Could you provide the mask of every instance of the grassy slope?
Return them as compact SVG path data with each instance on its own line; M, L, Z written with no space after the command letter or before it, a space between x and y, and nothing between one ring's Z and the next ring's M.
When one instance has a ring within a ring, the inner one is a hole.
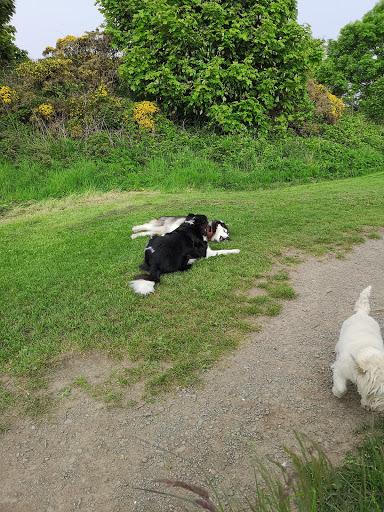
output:
M383 127L368 122L361 116L344 116L338 126L322 125L316 136L304 137L289 134L269 140L260 140L232 135L222 136L205 131L181 130L169 125L154 136L148 135L109 139L105 133L94 134L85 141L45 138L37 134L31 135L0 131L0 209L16 201L41 200L51 197L64 197L89 191L132 190L159 190L163 192L181 192L185 190L256 190L283 184L294 184L361 176L381 171L384 167L384 148Z
M127 193L42 203L29 207L17 217L4 217L0 227L1 245L0 290L2 343L0 353L0 368L10 374L33 376L44 374L51 361L64 351L100 348L115 354L124 353L137 363L139 374L148 379L149 391L155 392L176 384L184 385L193 381L196 371L208 367L226 350L234 348L246 326L242 319L256 308L246 297L246 291L260 274L269 270L272 260L288 247L319 253L329 250L337 252L361 240L359 235L365 226L384 226L384 173L360 178L266 191L168 194L154 193ZM190 212L204 213L210 218L222 218L230 227L232 241L225 247L242 249L241 254L201 261L188 273L164 276L154 295L147 297L135 296L129 287L129 280L138 272L137 265L142 261L145 239L129 240L131 226L161 214L176 214ZM161 369L165 361L167 370Z

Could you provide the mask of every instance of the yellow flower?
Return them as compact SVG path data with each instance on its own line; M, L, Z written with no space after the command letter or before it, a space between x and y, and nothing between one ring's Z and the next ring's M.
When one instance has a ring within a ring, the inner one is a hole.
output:
M99 93L103 96L107 96L108 95L108 91L106 89L102 84L98 89Z
M55 75L65 77L70 77L72 72L71 70L72 60L70 59L58 58L47 58L38 62L30 61L20 64L16 69L16 74L21 77L26 79L34 83L39 83L44 81Z
M159 110L157 106L152 102L147 101L143 101L136 106L133 113L133 117L138 124L141 129L148 130L154 131L155 127L153 118Z
M48 120L53 116L54 112L52 105L48 104L42 104L37 108L35 109L35 113L39 115L45 119Z
M64 38L59 38L56 43L57 47L61 46L62 47L67 46L75 42L78 39L74 36L68 35Z
M15 91L10 89L8 86L4 86L0 88L0 99L4 105L5 104L10 105L11 103L17 101L18 97Z

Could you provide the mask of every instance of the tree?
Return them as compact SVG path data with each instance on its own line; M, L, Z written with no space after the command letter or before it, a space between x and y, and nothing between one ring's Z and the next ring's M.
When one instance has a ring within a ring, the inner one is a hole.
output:
M377 88L374 84L379 80L381 84L384 73L384 0L380 0L371 11L365 14L361 21L351 23L342 28L338 40L329 40L326 51L327 57L315 73L318 81L329 87L335 95L347 97L350 103L363 106L368 99L372 100L373 95Z
M0 66L15 61L20 61L26 58L27 52L19 49L14 43L15 38L14 35L16 31L14 27L8 24L15 12L15 0L0 0Z
M134 98L158 101L166 113L193 120L197 118L205 120L228 131L250 129L260 133L265 132L271 117L276 125L284 127L291 121L295 121L309 109L305 88L308 74L313 65L321 61L322 53L320 41L314 40L308 28L297 24L296 0L96 0L107 21L107 31L112 35L114 44L125 53L120 72Z

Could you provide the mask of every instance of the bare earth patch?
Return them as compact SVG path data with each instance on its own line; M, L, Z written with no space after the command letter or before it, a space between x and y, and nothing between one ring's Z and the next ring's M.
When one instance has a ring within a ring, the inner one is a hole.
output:
M240 349L204 375L204 386L197 389L180 389L177 393L150 404L139 401L135 407L111 409L78 389L61 398L53 414L36 422L26 418L19 420L0 438L0 512L66 512L79 510L101 512L157 512L182 509L181 502L142 491L137 488L167 489L152 482L159 478L182 479L190 483L204 485L209 478L220 495L239 498L252 495L255 483L251 457L254 452L247 442L251 441L259 453L282 463L288 459L281 445L297 449L293 431L306 433L320 443L333 462L339 462L360 439L354 432L375 417L361 408L356 390L351 387L346 397L339 400L332 396L330 364L334 361L333 351L342 322L351 314L360 291L372 284L371 313L384 327L384 240L369 240L357 247L342 260L329 257L319 259L307 258L299 265L290 267L291 284L299 297L285 303L279 317L262 320L262 332L252 334ZM108 376L120 364L101 354L94 353L83 356L69 356L53 377L50 391L56 394L80 374L93 382ZM143 390L133 387L132 399L137 400Z

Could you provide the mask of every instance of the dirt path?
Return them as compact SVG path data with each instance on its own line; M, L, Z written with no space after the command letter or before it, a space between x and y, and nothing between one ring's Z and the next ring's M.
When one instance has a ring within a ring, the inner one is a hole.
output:
M367 241L342 260L327 257L320 260L312 258L289 270L294 288L299 294L298 298L285 304L280 316L263 322L263 331L252 335L242 348L204 376L205 385L200 389L184 389L163 400L129 409L109 409L77 391L62 401L52 417L37 424L25 419L0 438L0 512L67 512L79 510L101 512L157 512L183 509L177 501L141 491L136 487L154 487L153 478L182 479L190 483L203 484L208 476L220 493L237 496L252 493L254 478L250 460L251 451L245 440L253 441L259 452L282 462L288 459L280 446L296 447L292 429L306 433L319 442L334 461L339 461L356 442L353 430L372 420L372 415L361 409L356 391L352 388L343 400L332 397L330 364L333 360L333 350L342 321L352 313L354 303L363 288L372 283L371 313L384 328L384 239ZM61 390L74 376L83 375L90 379L106 376L116 363L96 354L89 354L85 357L69 357L64 368L57 372L52 385Z

